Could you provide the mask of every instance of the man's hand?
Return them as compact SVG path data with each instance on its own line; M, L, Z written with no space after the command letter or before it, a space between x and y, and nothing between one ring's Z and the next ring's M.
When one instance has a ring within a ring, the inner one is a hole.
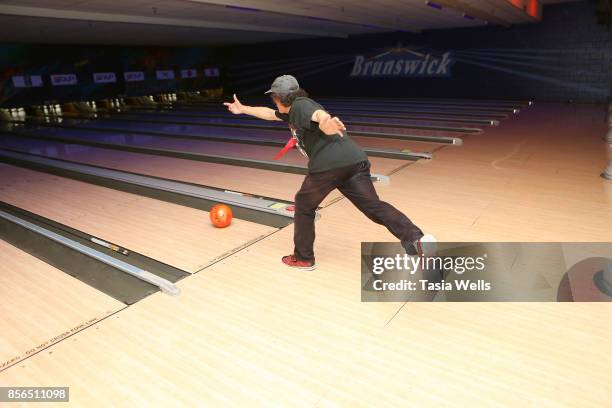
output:
M334 135L339 134L342 136L341 132L346 130L344 125L338 117L332 117L328 115L322 119L319 123L319 127L324 134L329 135Z
M272 121L280 121L281 119L277 117L274 110L266 107L255 107L243 105L234 94L233 97L235 102L229 103L224 103L224 104L232 114L244 114L256 117L260 119Z
M225 102L224 105L227 106L229 111L234 114L241 114L245 113L244 107L241 103L236 96L236 94L233 95L234 101L233 103L229 103Z

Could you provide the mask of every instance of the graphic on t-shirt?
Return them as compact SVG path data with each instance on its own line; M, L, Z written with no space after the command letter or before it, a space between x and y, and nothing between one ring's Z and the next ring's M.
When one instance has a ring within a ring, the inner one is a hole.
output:
M305 148L302 141L298 135L297 130L292 124L288 124L291 131L292 135L293 138L297 141L296 146L299 151L303 155L307 158L308 158L308 154L306 153Z

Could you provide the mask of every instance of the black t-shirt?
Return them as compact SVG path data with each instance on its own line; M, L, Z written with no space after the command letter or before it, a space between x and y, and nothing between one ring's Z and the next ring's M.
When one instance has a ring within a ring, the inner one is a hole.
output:
M342 135L327 135L320 130L318 123L311 120L315 110L325 110L322 106L311 99L299 96L293 103L288 114L281 113L277 111L275 113L278 118L288 123L293 136L297 141L297 147L309 160L308 164L309 172L316 173L350 165L367 160L367 156L359 146L349 138L345 130Z

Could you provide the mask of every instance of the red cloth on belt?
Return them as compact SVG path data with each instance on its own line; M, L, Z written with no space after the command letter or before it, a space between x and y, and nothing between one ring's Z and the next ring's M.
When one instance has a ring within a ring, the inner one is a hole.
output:
M296 139L292 137L286 144L277 154L274 158L274 160L278 160L281 157L297 144L297 140Z

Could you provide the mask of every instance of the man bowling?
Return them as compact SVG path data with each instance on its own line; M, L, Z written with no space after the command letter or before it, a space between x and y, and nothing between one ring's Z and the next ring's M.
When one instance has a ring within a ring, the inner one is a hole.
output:
M333 117L320 105L309 97L292 75L284 75L275 79L270 89L265 93L270 95L277 108L243 106L235 95L233 103L223 103L232 114L245 114L265 120L287 122L291 130L293 140L288 146L294 146L308 158L308 173L295 197L294 253L282 258L282 262L289 267L305 270L315 270L315 256L313 248L315 237L315 212L319 205L330 192L337 189L371 220L386 227L400 241L407 252L421 255L431 253L435 247L435 238L429 234L425 235L409 218L390 204L380 200L371 181L370 166L367 156L359 146L350 138L342 121L337 117Z

